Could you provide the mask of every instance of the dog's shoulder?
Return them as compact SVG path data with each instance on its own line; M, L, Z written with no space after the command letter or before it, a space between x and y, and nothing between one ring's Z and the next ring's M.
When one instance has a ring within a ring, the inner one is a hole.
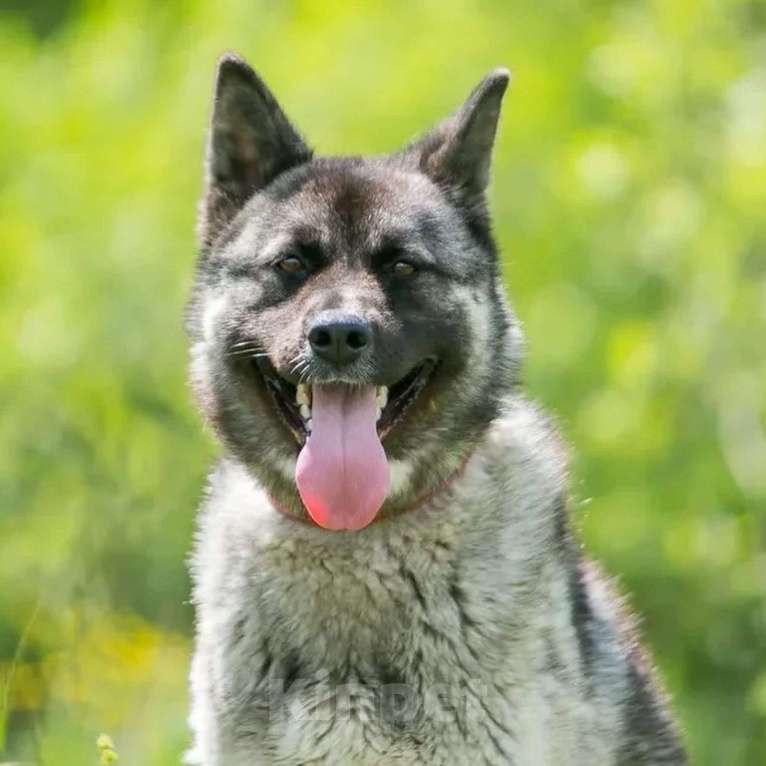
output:
M494 420L480 449L483 455L507 475L523 475L527 481L539 481L556 486L563 491L567 476L568 462L567 450L559 429L553 418L544 408L519 392L515 392L505 397L499 416Z
M616 763L631 766L645 764L673 764L677 766L687 763L680 736L670 713L669 701L642 641L639 620L615 581L604 573L595 562L580 555L575 573L580 586L573 591L573 621L579 633L589 681L595 691L613 699L620 712L621 734Z

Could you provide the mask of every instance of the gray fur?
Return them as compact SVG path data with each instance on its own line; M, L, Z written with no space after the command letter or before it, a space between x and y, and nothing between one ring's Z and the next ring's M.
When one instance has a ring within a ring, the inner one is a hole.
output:
M187 760L203 766L330 764L470 764L646 766L687 763L665 703L618 600L576 543L567 517L567 459L552 424L519 390L521 332L504 296L484 193L507 72L498 69L483 81L456 114L394 156L373 158L313 158L257 75L240 60L227 56L219 73L201 225L202 253L188 319L192 345L192 379L202 411L224 444L225 456L211 477L193 561L198 630L191 678L195 743ZM265 360L284 383L338 381L392 385L425 357L440 360L424 391L383 441L393 471L392 489L375 522L359 532L328 532L309 523L291 478L300 444L280 417L257 368ZM306 328L312 317L329 309L359 314L375 329L370 351L341 373L326 366L307 351ZM273 259L296 251L310 266L300 280L277 275ZM389 262L403 253L420 267L414 280L400 285L390 275Z

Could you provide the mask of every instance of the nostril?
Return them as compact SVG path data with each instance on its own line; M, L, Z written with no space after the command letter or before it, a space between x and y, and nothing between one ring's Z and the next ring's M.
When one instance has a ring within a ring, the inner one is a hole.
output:
M349 331L346 342L349 347L355 350L360 350L364 348L368 345L368 338L366 333L361 331Z
M332 339L331 334L328 330L321 328L313 328L309 334L309 341L311 345L317 348L329 348L332 344Z

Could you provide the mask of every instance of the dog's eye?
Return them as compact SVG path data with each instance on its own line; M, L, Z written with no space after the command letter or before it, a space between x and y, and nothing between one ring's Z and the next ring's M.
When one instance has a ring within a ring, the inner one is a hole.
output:
M276 265L278 269L279 269L285 273L294 275L302 273L306 270L304 263L298 256L290 254L284 257L279 260Z
M413 264L405 260L397 260L392 266L392 273L397 277L404 278L409 277L415 274L417 270Z

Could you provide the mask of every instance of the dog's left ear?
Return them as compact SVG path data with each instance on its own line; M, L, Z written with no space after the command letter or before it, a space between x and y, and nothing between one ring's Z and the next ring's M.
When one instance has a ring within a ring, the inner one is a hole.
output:
M484 199L484 192L489 182L492 153L503 97L510 80L508 69L498 68L489 73L475 88L461 107L452 115L403 151L404 156L418 162L420 169L440 185L457 201L471 208L481 204Z
M199 238L203 250L208 248L226 225L244 205L253 193L267 185L282 172L310 160L312 153L291 123L264 82L244 60L229 52L219 60L206 157L206 183L199 214Z

